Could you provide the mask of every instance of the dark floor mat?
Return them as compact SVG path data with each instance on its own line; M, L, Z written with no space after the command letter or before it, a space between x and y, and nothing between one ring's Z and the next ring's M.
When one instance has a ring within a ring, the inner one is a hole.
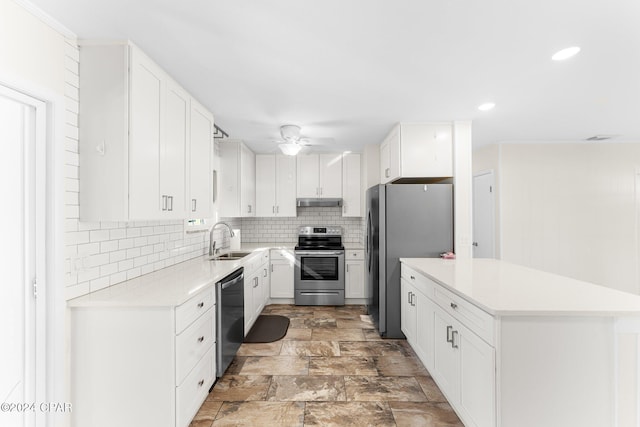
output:
M282 338L286 335L290 322L288 317L276 315L260 315L247 335L244 340L245 343L267 343L276 341Z

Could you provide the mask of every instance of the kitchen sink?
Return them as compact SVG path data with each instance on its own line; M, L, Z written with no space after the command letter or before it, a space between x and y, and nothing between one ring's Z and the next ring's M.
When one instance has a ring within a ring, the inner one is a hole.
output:
M210 257L210 260L217 261L225 261L229 260L232 261L236 261L241 259L248 255L249 255L253 252L251 252L232 251L218 256Z

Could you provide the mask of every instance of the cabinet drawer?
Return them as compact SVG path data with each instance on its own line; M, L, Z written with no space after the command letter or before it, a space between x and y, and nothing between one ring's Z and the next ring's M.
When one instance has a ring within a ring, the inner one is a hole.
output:
M271 250L270 253L271 260L293 260L294 254L293 256L293 251L284 249L278 249L276 250Z
M212 348L202 358L180 386L176 388L176 426L181 427L187 427L206 398L209 389L213 383L214 379L214 353Z
M215 309L210 309L184 331L176 337L176 384L181 384L184 379L191 370L207 351L214 346L215 340L214 316Z
M346 250L345 253L345 261L352 260L364 260L364 250Z
M179 306L175 308L175 331L176 335L179 334L198 318L215 304L214 289L212 286L211 288L198 294Z
M403 263L401 266L401 277L405 279L419 290L426 296L432 299L434 298L434 288L440 286L432 280L417 272L415 270Z
M440 286L436 286L434 292L434 300L443 310L459 321L489 344L494 345L494 318L489 314L465 300Z

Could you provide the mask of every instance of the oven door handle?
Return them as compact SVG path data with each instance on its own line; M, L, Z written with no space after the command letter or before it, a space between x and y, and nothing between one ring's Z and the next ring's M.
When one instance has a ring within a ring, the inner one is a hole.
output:
M336 255L343 255L345 251L295 251L295 255L312 256L317 256Z

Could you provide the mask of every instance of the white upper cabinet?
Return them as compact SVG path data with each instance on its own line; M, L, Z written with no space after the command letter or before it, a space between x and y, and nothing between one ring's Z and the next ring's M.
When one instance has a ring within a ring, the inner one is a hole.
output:
M220 141L220 184L221 188L220 199L220 217L248 217L255 216L256 194L256 170L255 155L242 141L234 140Z
M451 123L400 123L394 127L382 143L380 149L380 173L382 183L388 183L404 178L430 178L453 177L453 139Z
M166 84L163 120L162 124L164 128L162 133L160 155L160 179L161 211L168 218L185 218L186 186L186 159L189 124L190 102L190 96L176 83L167 78ZM163 205L166 198L166 207Z
M263 217L272 217L276 216L283 217L289 216L290 217L296 216L296 161L295 157L283 155L256 155L256 216Z
M297 155L297 198L342 198L342 154L333 153L331 154L319 154Z
M80 46L80 114L82 122L79 128L80 176L80 216L82 221L114 221L175 219L188 217L190 209L187 193L190 161L187 156L189 152L191 97L156 64L132 43L91 44L86 42ZM210 156L204 159L210 163Z
M196 218L209 218L213 216L212 206L213 202L213 143L214 121L213 115L193 99L191 103L190 125L189 168L190 172L189 181L189 197L187 201L187 212L189 217Z
M358 217L362 216L362 200L361 177L361 155L354 153L344 154L342 161L342 179L343 217Z

